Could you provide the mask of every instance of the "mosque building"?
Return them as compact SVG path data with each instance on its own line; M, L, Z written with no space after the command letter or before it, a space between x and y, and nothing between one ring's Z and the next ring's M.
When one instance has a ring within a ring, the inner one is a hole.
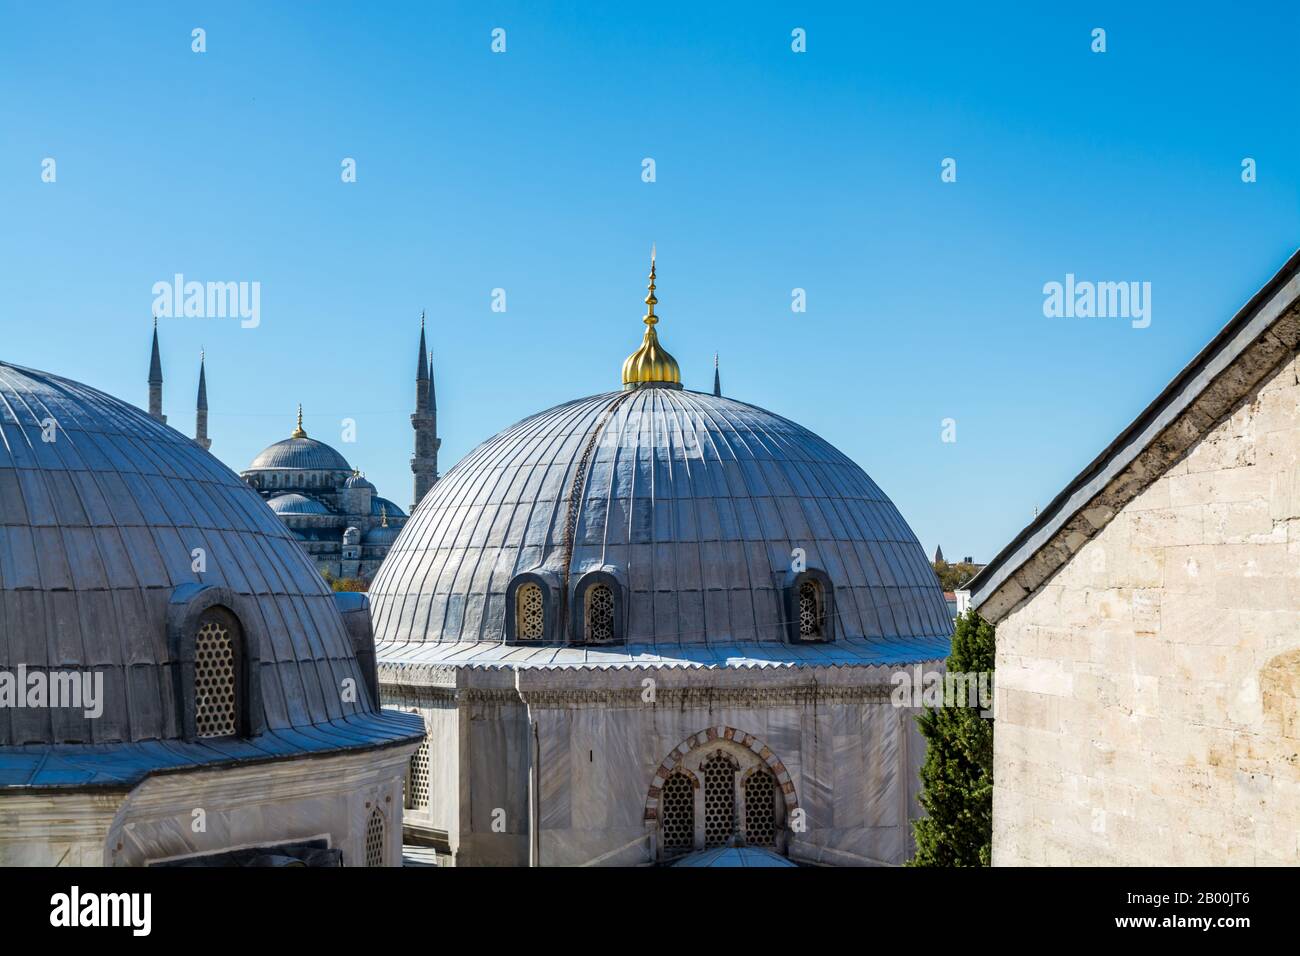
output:
M846 865L892 865L909 859L924 748L911 707L895 706L892 677L901 667L939 669L949 652L951 620L927 555L895 506L860 467L817 435L779 415L723 395L716 365L712 393L684 389L678 363L658 342L653 257L642 345L623 363L621 389L564 403L526 418L480 445L433 485L397 536L369 589L382 699L420 715L429 735L410 760L405 812L408 840L431 844L455 865L717 865L719 848L743 851L746 859Z
M295 539L249 486L202 447L163 423L155 332L149 413L69 379L0 362L0 818L0 865L396 865L401 861L402 795L409 761L423 734L420 720L380 708L372 631L365 594L333 594Z
M300 405L296 427L288 437L264 448L240 474L263 498L324 574L337 578L372 578L407 518L407 513L391 500L380 496L374 486L333 447L306 434ZM438 448L436 395L422 317L417 370L415 411L411 419L416 438L411 462L417 503L436 481ZM162 373L155 322L149 376L149 413L161 423L167 421L162 412ZM204 363L201 359L195 442L206 450L212 444L207 436L208 412Z

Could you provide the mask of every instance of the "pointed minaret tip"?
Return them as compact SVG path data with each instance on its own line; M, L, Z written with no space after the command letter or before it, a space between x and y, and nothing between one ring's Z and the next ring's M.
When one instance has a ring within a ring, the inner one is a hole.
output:
M720 374L719 355L715 350L715 372L713 392L715 397L721 397Z

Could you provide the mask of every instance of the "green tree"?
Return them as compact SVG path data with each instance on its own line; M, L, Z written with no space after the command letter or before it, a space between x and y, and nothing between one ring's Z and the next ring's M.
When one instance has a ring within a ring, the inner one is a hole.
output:
M989 866L991 861L993 770L993 719L980 717L981 709L959 703L926 711L916 719L928 746L921 774L923 788L920 800L928 816L913 823L917 849L910 866ZM994 665L995 629L970 609L958 617L946 670L951 674L989 673L989 688Z
M965 586L974 576L981 566L972 563L939 561L933 562L932 566L940 582L941 587L946 591L954 591Z

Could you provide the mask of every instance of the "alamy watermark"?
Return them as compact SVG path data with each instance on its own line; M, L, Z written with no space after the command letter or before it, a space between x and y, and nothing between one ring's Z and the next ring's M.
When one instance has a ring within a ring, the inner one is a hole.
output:
M158 281L151 287L154 297L152 313L155 318L240 318L242 328L257 328L260 324L260 281L210 282L186 281L183 274L177 272L171 282Z
M971 672L967 673L950 671L924 670L919 663L912 668L895 671L890 680L893 687L890 698L892 706L899 708L946 708L965 707L980 710L980 716L990 720L994 715L994 674L989 671Z
M1076 281L1074 273L1067 273L1064 282L1050 281L1044 284L1042 291L1044 296L1043 315L1050 318L1068 317L1131 318L1132 328L1147 328L1151 322L1151 283L1147 281L1094 282L1086 280Z
M0 671L0 708L62 708L81 709L85 718L96 719L103 714L103 673L70 671L28 671L26 665L19 664L16 672Z

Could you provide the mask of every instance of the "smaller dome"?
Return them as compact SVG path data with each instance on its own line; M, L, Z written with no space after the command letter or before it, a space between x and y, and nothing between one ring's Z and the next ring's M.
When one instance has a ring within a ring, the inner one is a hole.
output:
M355 472L344 481L344 486L349 489L364 489L374 492L377 488L358 472Z
M271 510L280 515L330 515L329 509L319 502L296 493L288 493L271 498L267 503Z
M406 513L390 500L379 496L372 497L370 512L372 516L381 516L385 511L389 518L403 518L407 517Z
M363 543L368 546L391 546L400 532L400 528L392 526L381 526L372 527L364 536Z

